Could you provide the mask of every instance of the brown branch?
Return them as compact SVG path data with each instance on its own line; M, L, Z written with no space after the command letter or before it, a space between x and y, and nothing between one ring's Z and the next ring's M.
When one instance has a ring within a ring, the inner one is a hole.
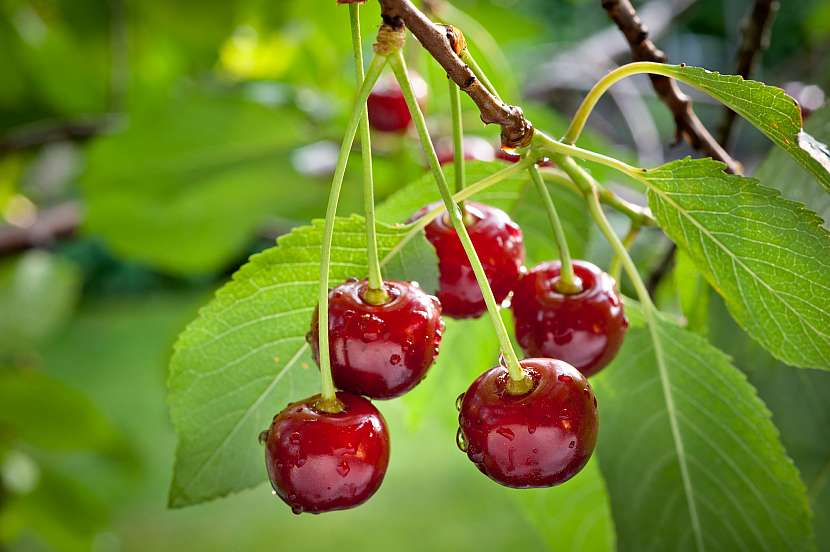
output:
M753 7L743 22L741 32L742 36L740 45L737 54L737 62L736 73L746 78L750 76L754 66L761 53L768 47L772 23L779 8L779 0L755 0ZM724 117L718 132L721 144L728 144L729 140L736 118L736 113L727 107L724 107Z
M52 143L66 141L83 141L109 131L119 122L119 117L112 115L106 115L100 117L56 122L50 121L31 124L12 130L0 138L0 157L13 152L25 150Z
M494 123L501 127L502 146L512 148L528 146L533 135L533 126L524 116L521 108L506 104L498 99L477 79L468 65L461 60L448 39L446 27L434 23L408 0L379 0L384 23L396 29L401 29L404 25L443 68L451 79L474 101L480 112L481 120L486 124Z
M0 256L31 248L49 245L58 239L73 236L81 222L81 211L78 204L70 202L40 211L33 224L27 227L5 226L0 226Z
M677 131L676 141L684 139L695 149L699 150L713 158L725 163L729 172L737 174L742 173L742 168L711 135L694 112L690 98L681 91L674 80L663 76L650 75L653 88L658 96L673 114ZM635 61L647 61L667 63L667 56L654 43L649 37L648 31L629 0L602 0L602 6L626 38Z

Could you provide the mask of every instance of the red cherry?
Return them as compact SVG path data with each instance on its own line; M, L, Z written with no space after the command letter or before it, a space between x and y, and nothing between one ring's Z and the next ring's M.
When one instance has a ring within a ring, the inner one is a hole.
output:
M598 423L596 399L585 376L565 362L547 358L532 358L521 361L522 368L533 379L534 387L523 395L511 395L505 390L510 377L507 368L500 366L490 369L475 380L463 396L459 417L459 445L481 472L500 484L516 488L547 487L559 484L573 477L589 460L597 441Z
M503 150L505 149L497 148L495 155L496 158L512 163L516 163L521 160L521 156L517 154L510 152ZM555 166L553 162L549 158L545 157L536 163L537 166L541 168L547 168Z
M465 208L468 221L467 230L474 247L480 259L496 300L500 302L506 298L519 278L524 260L524 250L521 230L503 210L467 200ZM461 243L446 215L438 217L426 226L425 234L436 250L439 259L440 287L438 294L444 314L456 318L479 317L487 309L471 266ZM416 212L410 220L416 220L440 203L434 203Z
M319 394L291 404L274 417L271 427L259 436L265 445L266 467L275 493L298 514L303 512L316 513L352 508L365 502L377 491L383 480L389 460L389 441L388 432L383 416L366 398L344 392L338 392L337 397L344 406L344 411L334 414L321 411L315 407Z
M560 261L541 263L523 276L515 287L512 304L517 340L528 356L544 356L564 360L588 376L595 374L612 360L620 348L628 324L620 297L615 288L615 281L607 274L589 262L577 260L573 262L575 275L582 280L582 291L575 294L563 294L554 289L560 273Z
M496 152L491 144L483 138L476 136L465 136L463 140L463 148L464 160L469 161L494 161ZM440 140L436 146L437 157L441 165L452 163L454 160L454 145L452 140Z
M402 133L406 131L411 122L411 117L402 92L394 76L389 73L380 78L367 99L367 107L370 126L376 130L384 132L393 132ZM421 77L414 72L410 72L409 76L418 102L423 108L427 95L427 84Z
M414 284L400 281L385 281L384 285L390 299L382 305L372 305L364 300L368 282L353 280L337 286L329 293L329 342L333 381L338 388L377 399L389 399L402 395L417 385L424 377L437 355L444 327L441 317L441 306L436 298L427 294ZM315 309L309 339L315 360L319 363L319 324Z

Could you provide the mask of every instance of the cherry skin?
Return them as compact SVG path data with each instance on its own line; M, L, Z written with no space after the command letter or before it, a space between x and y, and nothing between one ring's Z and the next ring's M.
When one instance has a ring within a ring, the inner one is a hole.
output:
M483 138L476 136L465 136L463 140L463 157L465 161L492 161L496 158L497 153L491 144ZM439 162L442 166L454 162L454 145L451 140L443 140L438 143L436 147L436 151Z
M520 361L524 371L533 379L533 388L523 395L511 395L505 390L510 378L507 368L498 365L484 373L470 385L461 402L459 417L459 445L481 472L500 484L515 488L549 487L566 481L579 472L589 460L596 444L598 429L597 403L594 394L585 376L565 362L548 358L531 358Z
M591 263L575 259L573 265L575 274L582 281L582 291L574 294L562 294L555 287L560 275L560 265L559 261L542 263L533 268L523 276L515 287L511 301L517 341L528 356L542 356L560 359L572 365L588 377L595 374L613 360L622 343L628 324L614 280L607 274Z
M402 133L406 131L410 124L412 119L402 92L394 76L387 74L380 78L367 99L367 106L370 125L373 129L383 132ZM423 108L427 95L427 84L421 77L414 72L410 72L409 76L418 102Z
M384 281L384 287L390 299L384 304L373 305L366 301L367 281L352 280L338 286L329 293L329 345L333 380L337 388L376 399L388 399L400 396L415 387L425 376L437 355L444 327L441 317L441 306L437 299L410 282L396 281ZM319 363L319 323L315 309L308 338L315 360Z
M499 302L503 301L513 288L520 276L524 259L523 239L521 230L504 211L488 205L467 201L465 207L468 233L482 264L495 298ZM461 243L447 216L438 217L426 226L424 233L435 249L439 259L440 284L438 294L444 314L456 318L469 318L478 317L486 311L485 303L471 266ZM410 220L416 220L441 203L434 203L416 212Z
M369 499L381 485L388 465L390 448L387 426L381 413L365 398L345 392L338 392L337 397L344 407L343 411L335 414L320 411L316 406L319 394L291 404L274 417L271 427L260 435L260 439L265 445L266 468L273 488L278 496L289 505L294 513L319 513L356 507Z

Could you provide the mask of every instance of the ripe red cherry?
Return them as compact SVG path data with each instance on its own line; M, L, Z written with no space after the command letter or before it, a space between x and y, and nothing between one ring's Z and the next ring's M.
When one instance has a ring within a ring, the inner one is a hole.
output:
M504 211L487 205L468 201L465 206L468 222L467 229L474 247L480 259L496 300L502 302L513 288L519 278L524 260L524 250L521 230ZM435 249L439 259L440 287L438 295L444 314L456 318L479 317L486 309L486 305L463 247L447 216L438 217L426 226L424 233ZM416 212L410 220L415 220L440 204L434 203Z
M367 281L352 280L338 286L329 293L329 339L332 374L336 388L377 399L389 399L402 395L417 385L424 377L437 355L444 327L441 317L441 305L435 297L427 294L414 284L400 281L385 281L384 285L390 299L382 305L372 305L364 299L368 288ZM319 363L319 324L315 309L309 339L315 360Z
M411 122L411 115L406 104L403 94L394 76L389 73L380 78L367 99L367 107L370 126L377 131L402 133L406 131ZM418 102L423 108L427 95L427 84L421 77L414 72L410 72L409 76Z
M521 156L517 154L498 148L495 153L495 157L501 160L506 161L510 163L516 163L521 160ZM545 157L536 163L537 167L544 168L553 167L554 164L549 158Z
M464 160L469 161L493 161L496 156L496 152L492 145L486 139L476 136L465 136L463 140L463 150ZM440 140L436 146L437 157L441 165L452 163L454 160L454 145L451 140Z
M337 397L344 406L344 411L334 414L321 411L315 407L319 394L291 404L274 417L271 427L260 435L260 439L265 445L266 468L273 488L278 496L289 505L294 513L317 513L352 508L368 500L379 488L386 472L389 458L389 435L384 419L378 410L365 398L345 392L338 392Z
M463 396L459 417L459 445L481 472L500 484L516 488L547 487L559 484L573 477L588 461L596 444L598 425L596 398L585 376L565 362L547 358L533 358L520 361L523 368L533 381L533 388L523 395L511 395L505 390L510 377L507 368L500 366L490 369L475 380Z
M612 360L620 348L628 324L620 297L615 288L615 281L607 274L589 262L577 260L573 262L575 275L582 280L582 291L575 294L562 294L554 288L561 272L559 261L542 263L523 276L515 287L512 304L517 340L528 356L544 356L564 360L587 376L595 374Z

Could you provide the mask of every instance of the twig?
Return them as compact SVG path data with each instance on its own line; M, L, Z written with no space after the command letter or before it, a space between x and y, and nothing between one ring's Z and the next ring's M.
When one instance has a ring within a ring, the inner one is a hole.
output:
M0 256L35 247L48 245L58 239L70 236L74 234L81 222L81 211L79 205L73 201L40 211L33 224L26 227L0 226Z
M477 105L482 121L486 124L494 123L501 126L502 145L511 148L523 147L528 145L533 134L533 126L524 116L521 109L498 100L475 76L472 71L455 52L447 37L446 27L434 23L408 0L380 0L383 21L393 28L399 29L406 26L423 46L444 69L448 75Z
M753 7L744 20L741 30L742 38L737 54L737 62L736 73L746 78L750 76L754 66L761 53L768 47L772 23L779 8L779 0L755 0ZM725 106L723 120L719 129L719 142L727 145L736 119L736 113Z
M729 172L737 174L742 173L742 168L711 135L694 112L690 98L681 91L674 80L660 76L650 76L652 84L658 96L673 114L677 130L676 141L684 139L694 148L703 152L713 158L725 163ZM667 62L667 56L659 49L649 37L648 31L638 16L629 0L602 0L602 6L626 38L635 61L650 61L662 63Z
M64 141L83 141L111 130L119 120L119 116L111 115L98 117L56 122L45 122L29 125L15 129L0 138L0 157L16 151L20 151L47 144Z

